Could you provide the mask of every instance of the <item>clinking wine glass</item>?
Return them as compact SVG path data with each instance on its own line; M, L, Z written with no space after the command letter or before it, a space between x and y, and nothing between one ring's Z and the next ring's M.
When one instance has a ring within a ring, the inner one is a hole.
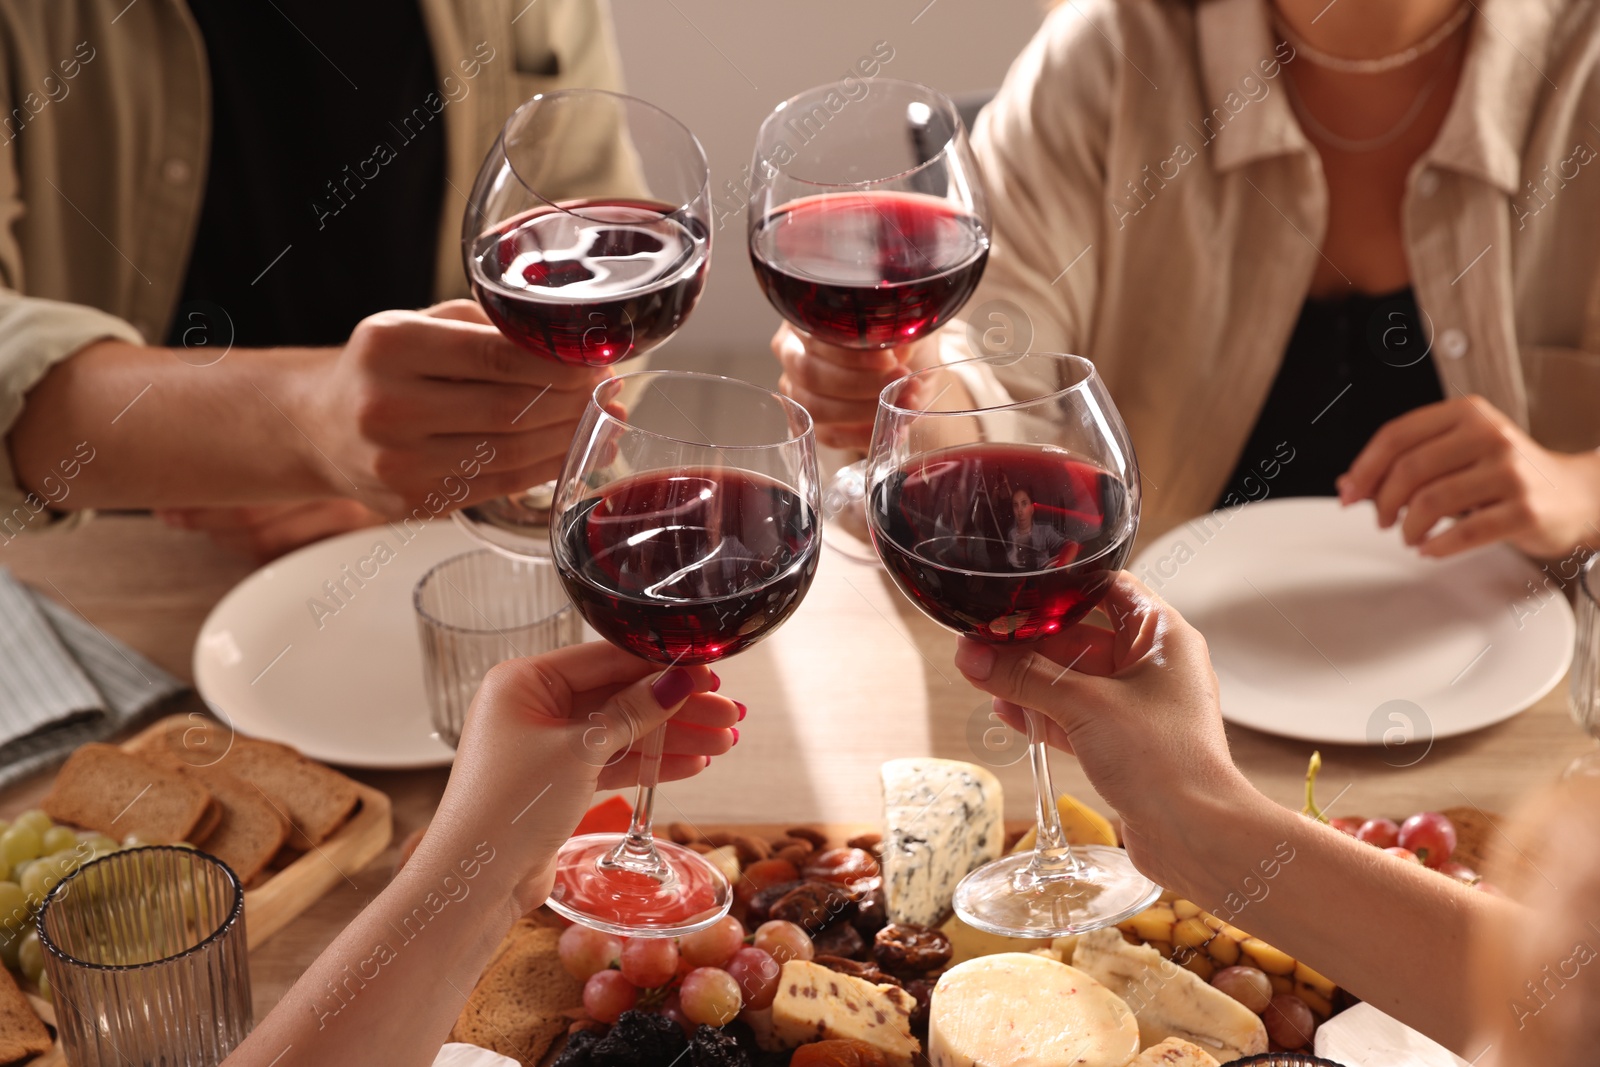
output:
M667 113L643 101L605 90L571 89L535 96L514 111L482 164L463 219L463 263L475 297L501 333L536 357L566 364L607 366L643 355L665 342L685 321L702 292L710 254L709 170L703 149L692 133ZM553 482L514 495L475 503L456 513L456 520L477 540L510 556L536 556L546 550Z
M990 356L925 370L889 385L880 396L867 472L868 522L874 545L891 577L922 611L949 630L995 644L1044 640L1071 627L1098 605L1129 556L1138 524L1140 487L1137 464L1125 426L1090 361L1072 355ZM1039 824L1035 850L998 859L966 875L954 895L954 910L970 925L993 933L1026 937L1067 936L1114 924L1150 905L1160 889L1137 871L1121 849L1066 845L1047 758L1043 715L1025 710ZM1001 393L991 404L968 400Z
M816 462L810 417L798 403L750 384L712 375L654 370L621 376L596 387L557 487L550 544L558 572L576 609L608 642L662 667L715 663L763 639L797 608L815 573L819 543ZM634 819L627 833L576 836L560 851L550 907L576 922L624 936L671 936L706 927L727 913L733 895L728 881L693 850L653 838L651 828L664 730L658 729L646 739ZM625 391L630 400L625 414L617 402Z
M908 344L930 334L959 312L980 281L989 250L989 212L981 180L958 110L947 96L923 85L890 79L822 85L779 104L761 126L754 152L752 197L748 206L749 252L756 276L770 303L797 330L824 343L865 352ZM829 543L849 556L871 560L864 523L865 461L848 464L836 473L822 496Z

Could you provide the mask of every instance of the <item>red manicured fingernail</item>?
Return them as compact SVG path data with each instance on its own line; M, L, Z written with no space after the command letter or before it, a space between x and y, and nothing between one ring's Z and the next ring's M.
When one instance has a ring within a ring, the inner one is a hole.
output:
M743 721L747 715L748 709L744 703L735 700L734 702L738 710L738 721Z
M714 671L710 672L711 681L710 692L716 692L720 690L722 682L719 676Z
M658 677L651 687L653 696L662 708L670 708L684 701L694 691L694 679L685 668L672 668Z
M711 756L703 756L703 767L709 767L711 760Z
M736 728L730 728L733 738L732 744L737 745L740 735L740 731Z

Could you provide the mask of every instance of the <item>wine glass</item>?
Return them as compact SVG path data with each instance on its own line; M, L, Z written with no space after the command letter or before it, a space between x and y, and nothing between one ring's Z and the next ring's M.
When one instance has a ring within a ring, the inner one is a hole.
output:
M462 223L464 267L475 297L502 334L538 357L561 363L606 366L643 355L666 341L687 319L702 291L711 252L709 170L701 144L687 128L658 107L625 95L602 90L572 89L534 96L512 113L480 168ZM546 550L553 482L511 496L479 502L455 512L457 521L480 542L512 556L534 556Z
M1098 605L1130 554L1138 523L1140 496L1138 468L1126 428L1090 361L1075 355L1030 354L986 357L923 370L889 385L880 396L867 472L868 521L874 546L895 583L933 620L958 633L997 644L1045 639L1073 625ZM1066 845L1048 764L1043 715L1025 711L1037 804L1037 848L983 865L966 876L955 891L954 909L968 924L993 933L1025 937L1067 936L1114 924L1150 905L1160 889L1137 871L1120 848ZM998 382L1007 395L990 405L973 398L993 394Z
M1578 580L1574 604L1577 623L1575 652L1569 674L1569 706L1575 721L1590 735L1600 741L1600 561L1600 553L1585 560ZM1600 777L1600 747L1576 758L1566 771L1564 777Z
M761 640L792 614L812 582L818 556L818 491L812 422L802 406L780 395L730 378L676 371L646 371L614 378L596 387L557 487L551 532L553 558L568 595L589 624L612 644L662 667L714 663ZM574 921L624 936L670 936L704 928L726 914L732 889L717 869L692 850L653 838L651 828L663 733L659 728L646 741L634 817L627 834L583 834L560 851L550 907Z
M779 104L761 125L754 152L752 197L748 207L749 250L756 277L768 300L795 329L820 341L849 349L873 350L908 344L937 330L963 307L981 278L989 251L989 212L977 166L955 104L942 93L922 85L888 78L821 85ZM864 519L865 461L845 465L834 476L823 495L828 543L849 556L872 561Z

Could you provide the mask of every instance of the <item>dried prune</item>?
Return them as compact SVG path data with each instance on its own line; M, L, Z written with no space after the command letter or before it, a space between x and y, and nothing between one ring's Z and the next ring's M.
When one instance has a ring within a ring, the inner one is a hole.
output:
M891 924L876 932L873 953L875 961L886 971L904 976L918 976L944 967L952 958L953 948L948 938L941 931L908 924Z
M818 955L826 955L858 959L867 959L869 951L868 943L849 922L836 922L814 935L813 939L815 951Z
M839 886L819 881L805 881L775 902L770 909L770 918L794 923L814 935L844 916L852 904L851 896Z

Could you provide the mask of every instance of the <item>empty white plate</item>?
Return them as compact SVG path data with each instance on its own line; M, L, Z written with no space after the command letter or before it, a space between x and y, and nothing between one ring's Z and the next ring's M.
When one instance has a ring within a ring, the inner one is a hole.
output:
M439 521L416 527L382 526L352 532L305 547L251 574L219 602L202 626L192 662L197 691L217 715L244 734L291 745L315 760L355 767L402 768L449 765L454 750L436 736L423 690L421 654L412 604L413 587L433 564L478 547L450 521Z
M1370 503L1343 508L1333 498L1299 498L1269 501L1211 515L1170 532L1144 549L1130 569L1205 634L1220 683L1224 718L1231 722L1282 736L1328 743L1398 745L1465 733L1507 719L1533 704L1565 675L1573 650L1574 620L1569 606L1548 575L1509 547L1495 546L1445 560L1425 559L1403 544L1398 530L1380 530Z

